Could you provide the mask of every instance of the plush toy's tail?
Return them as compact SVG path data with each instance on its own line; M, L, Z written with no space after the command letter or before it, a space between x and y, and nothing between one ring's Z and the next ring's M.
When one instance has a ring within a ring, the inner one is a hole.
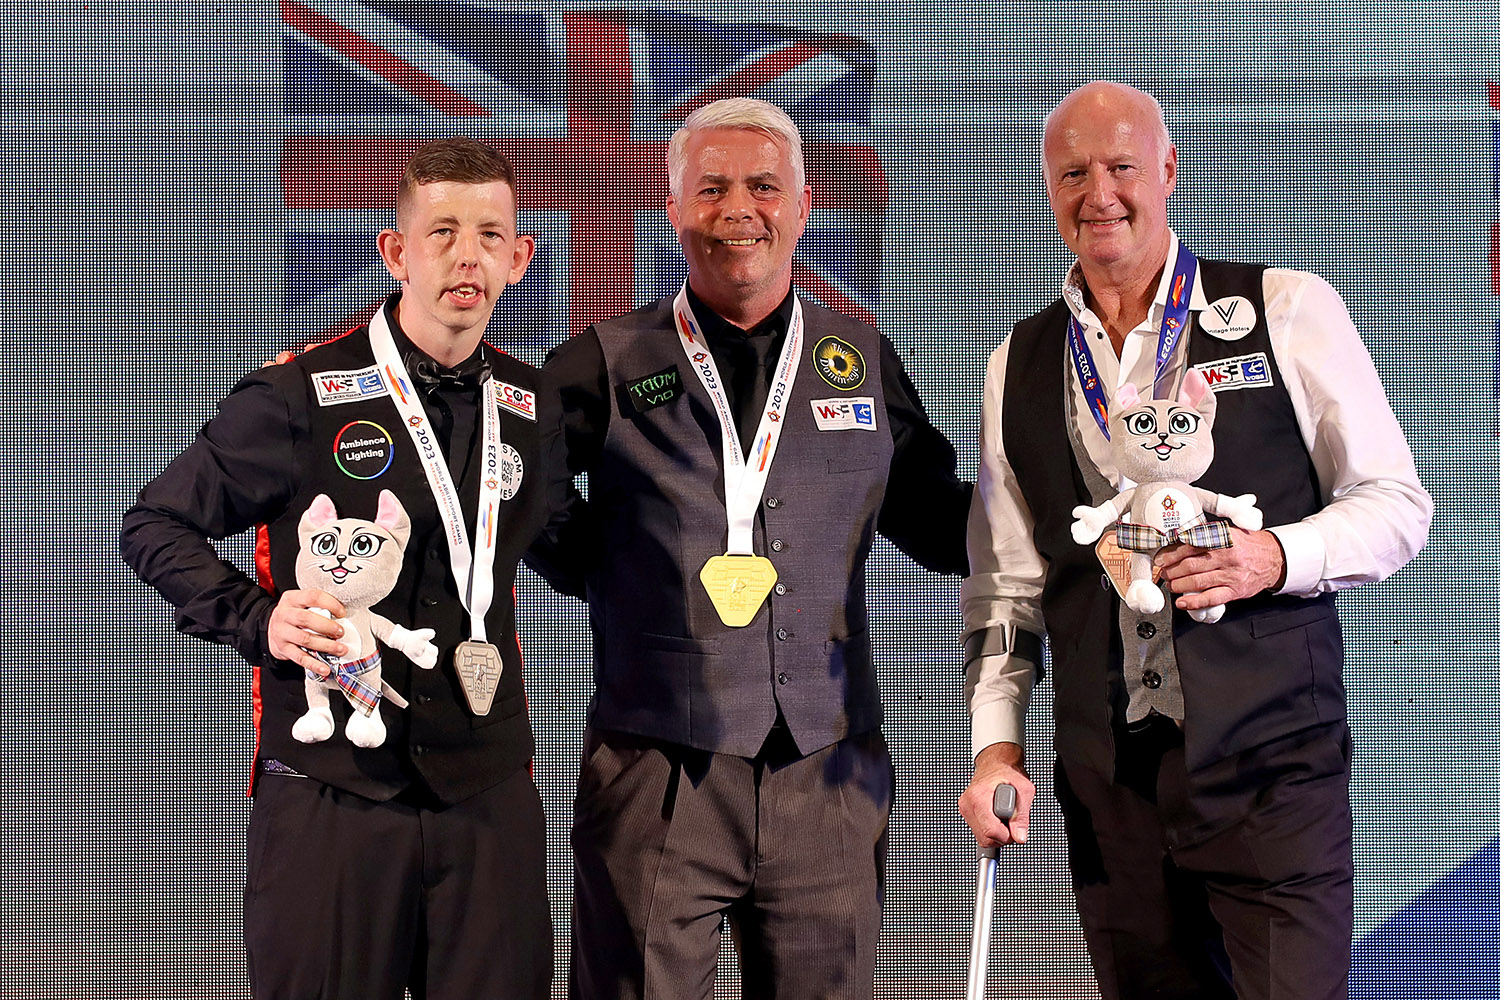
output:
M388 683L382 680L381 685L381 693L383 698L397 707L404 709L409 708L409 702L392 688Z

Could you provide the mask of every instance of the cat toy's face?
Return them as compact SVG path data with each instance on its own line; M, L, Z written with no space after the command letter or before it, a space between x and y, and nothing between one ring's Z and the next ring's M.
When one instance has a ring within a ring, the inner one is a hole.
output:
M334 596L348 608L369 607L385 597L395 586L402 567L405 545L410 533L409 521L395 498L384 493L376 522L355 518L337 518L331 501L325 496L318 497L298 524L298 535L300 544L296 565L296 582L302 588L323 590Z
M1109 419L1112 455L1121 472L1137 483L1173 480L1192 482L1204 474L1213 461L1212 417L1179 400L1140 400Z

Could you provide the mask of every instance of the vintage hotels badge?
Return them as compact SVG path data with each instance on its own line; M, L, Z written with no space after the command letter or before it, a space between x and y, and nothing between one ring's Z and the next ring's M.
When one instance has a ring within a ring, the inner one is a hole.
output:
M470 710L477 716L483 716L489 713L503 668L503 663L500 652L492 643L467 640L456 646L454 657L455 670L461 682Z
M1256 325L1257 317L1254 307L1248 299L1242 296L1230 296L1215 300L1199 313L1198 320L1201 330L1221 340L1232 341L1241 339L1249 334Z
M744 627L751 622L776 581L777 573L773 564L765 557L749 555L720 555L709 558L700 572L700 579L722 621L729 627Z

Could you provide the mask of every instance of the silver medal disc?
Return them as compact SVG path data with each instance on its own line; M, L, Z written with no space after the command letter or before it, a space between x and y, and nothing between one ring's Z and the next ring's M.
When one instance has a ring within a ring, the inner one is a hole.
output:
M503 663L499 649L490 643L471 641L460 642L455 651L454 664L471 711L477 716L487 715L490 710L503 668Z

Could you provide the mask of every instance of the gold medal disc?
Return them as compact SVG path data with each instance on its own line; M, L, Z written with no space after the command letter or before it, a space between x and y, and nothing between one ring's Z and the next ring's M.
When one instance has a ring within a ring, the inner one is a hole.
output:
M760 556L724 554L710 558L700 572L700 578L721 620L729 627L744 627L752 621L777 579L776 569L769 559Z

